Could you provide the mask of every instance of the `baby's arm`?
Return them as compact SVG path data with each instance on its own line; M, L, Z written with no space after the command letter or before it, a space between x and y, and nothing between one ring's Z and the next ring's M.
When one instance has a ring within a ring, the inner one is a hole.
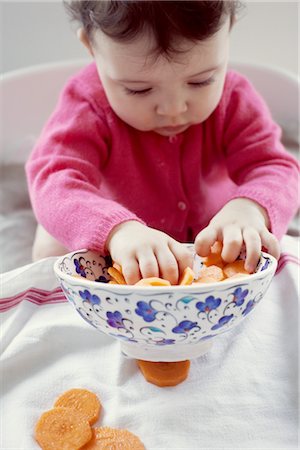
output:
M102 171L109 158L110 140L110 131L107 125L106 119L100 107L95 111L94 103L82 93L81 83L75 77L66 87L61 96L56 109L46 125L26 165L29 190L32 204L37 220L62 246L71 250L86 248L102 252L108 235L113 227L127 220L143 221L127 208L118 202L101 195L100 188L102 181Z
M287 230L288 224L299 206L298 188L299 178L299 163L285 150L280 141L281 133L280 129L273 121L270 113L263 100L245 78L232 72L224 89L224 94L216 115L214 134L218 144L216 149L221 148L222 156L225 160L229 176L235 184L228 201L210 221L207 227L198 234L195 243L197 252L203 256L207 255L210 247L216 239L223 241L223 250L222 255L226 261L232 261L237 257L244 242L247 252L246 267L249 271L254 269L261 250L261 246L265 247L274 257L279 257L279 246L278 241Z
M146 226L136 221L127 221L113 228L107 240L107 248L113 260L120 264L127 284L133 284L141 278L154 277L161 277L168 280L173 284L176 284L180 273L188 266L192 267L193 261L192 253L184 246L166 234L158 230Z
M266 248L268 252L276 258L280 256L280 250L278 241L274 235L268 230L269 224L268 216L265 210L257 203L251 200L244 198L237 198L230 201L213 217L208 226L197 235L195 242L195 249L198 254L202 256L206 256L210 253L210 248L216 240L223 241L222 259L227 262L232 262L238 257L244 242L246 249L246 257L245 268L250 272L254 271L259 258L262 246Z

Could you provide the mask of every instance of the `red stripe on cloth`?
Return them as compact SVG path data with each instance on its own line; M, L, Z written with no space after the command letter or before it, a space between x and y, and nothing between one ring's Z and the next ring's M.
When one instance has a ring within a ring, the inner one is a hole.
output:
M276 275L282 271L285 266L289 263L295 264L299 266L300 266L300 262L298 258L297 258L292 255L286 254L285 253L283 257L282 254L279 260L276 272Z
M287 258L290 260L293 260L299 263L300 263L300 259L296 256L288 253L283 252L282 254L281 252L280 258L279 260Z
M31 288L14 296L5 298L0 300L0 312L4 312L13 307L17 306L21 302L25 300L37 305L40 306L47 304L54 304L58 303L67 302L67 300L61 289L57 288L51 291L42 290L42 289Z
M3 303L9 302L13 299L23 298L24 296L28 294L35 295L35 297L42 299L50 295L61 294L62 292L61 288L57 288L51 291L39 289L32 287L27 290L17 294L15 296L9 297L2 299L0 299L0 302Z

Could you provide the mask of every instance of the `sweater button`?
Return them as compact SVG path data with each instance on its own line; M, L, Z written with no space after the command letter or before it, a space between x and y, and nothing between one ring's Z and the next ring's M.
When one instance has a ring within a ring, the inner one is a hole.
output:
M186 203L185 203L181 201L177 203L177 205L180 210L183 211L185 210L187 206Z
M169 140L170 144L175 144L178 140L178 136L176 135L171 135L173 136L169 136Z

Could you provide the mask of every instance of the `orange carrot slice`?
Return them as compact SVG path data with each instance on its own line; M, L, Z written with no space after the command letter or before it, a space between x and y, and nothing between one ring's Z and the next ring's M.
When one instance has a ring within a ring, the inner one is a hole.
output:
M60 396L58 398L54 403L54 407L63 407L78 411L83 414L91 425L95 423L98 420L102 406L97 396L93 393L85 389L75 388L67 391Z
M225 277L223 271L220 267L214 265L210 265L212 266L202 268L199 273L199 278L195 281L200 283L209 282L215 282L222 281Z
M36 425L35 432L35 438L36 440L43 450L78 450L92 438L92 433L90 425L85 416L78 411L67 408L58 407L47 411L42 414Z
M224 263L220 255L211 254L207 256L202 258L204 264L208 267L213 265L222 268L224 267Z
M247 273L236 273L236 274L229 277L230 279L234 278L238 278L247 276L251 276L250 275L249 273L245 274Z
M137 360L138 365L143 375L147 381L160 387L173 386L177 385L182 382L187 378L189 372L190 364L190 360L175 362L154 362L142 360Z
M208 267L212 265L215 265L221 268L225 265L221 257L222 248L222 244L220 241L216 241L211 248L210 254L208 256L204 257L203 256L203 261L206 266Z
M192 286L197 285L202 285L208 283L215 283L217 280L215 278L209 277L203 277L201 278L200 278L192 283ZM221 279L220 281L222 281Z
M117 429L109 427L99 427L93 429L93 436L90 442L89 442L80 450L145 450L145 447L137 436L127 430L123 429Z
M228 278L232 277L233 275L240 274L245 274L249 275L249 274L248 270L247 272L244 266L245 261L243 260L236 260L235 262L229 263L224 266L223 270L225 274Z
M221 254L223 246L222 242L220 241L215 241L215 242L211 247L211 253L214 254Z
M183 272L179 280L179 285L191 285L195 277L195 273L194 272L190 267L186 267Z
M169 281L158 277L150 277L148 278L144 278L135 283L136 287L137 285L142 286L170 286L171 284Z
M115 281L119 284L126 284L125 278L124 277L121 272L120 272L114 267L109 267L107 271L109 274L113 279L113 281Z
M122 269L121 265L117 264L119 263L113 262L112 267L116 269L116 270L122 274Z

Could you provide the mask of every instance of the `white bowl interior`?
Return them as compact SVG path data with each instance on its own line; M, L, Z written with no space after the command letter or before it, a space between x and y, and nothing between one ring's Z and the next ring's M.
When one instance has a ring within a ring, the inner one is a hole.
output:
M108 268L113 264L110 256L104 256L92 251L83 249L75 252L70 253L64 256L59 258L55 264L55 270L58 276L62 277L67 276L82 278L82 281L90 281L104 284L111 280L111 276L107 272ZM277 265L276 259L266 253L262 253L255 271L250 277L273 267L272 266ZM203 265L202 258L195 254L194 259L194 269L196 274ZM242 253L238 259L245 259L245 254ZM138 289L138 285L134 288ZM189 247L193 248L190 244ZM174 286L175 289L178 286ZM227 281L226 279L223 283Z

